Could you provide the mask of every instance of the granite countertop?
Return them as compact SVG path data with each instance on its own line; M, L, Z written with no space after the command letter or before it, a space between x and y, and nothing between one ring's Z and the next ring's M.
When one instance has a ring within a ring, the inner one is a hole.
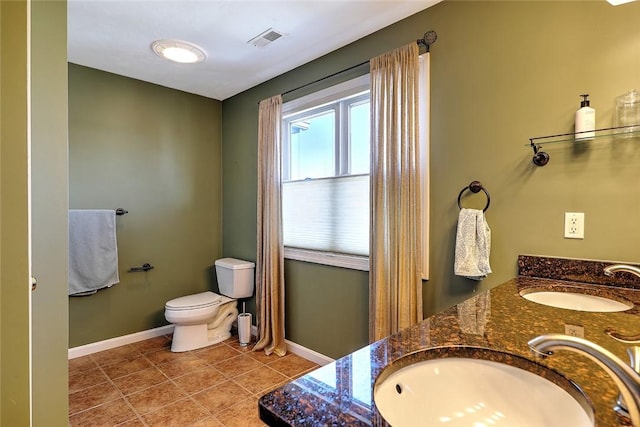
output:
M551 277L532 277L527 269L528 262L540 262L540 257L519 256L520 276L473 297L443 312L428 318L416 325L374 343L318 369L261 397L259 401L260 419L272 426L287 426L300 425L387 426L372 402L372 390L377 377L387 366L403 362L398 359L410 354L412 358L432 358L434 351L417 353L422 350L438 348L437 352L446 353L442 347L461 346L468 347L468 357L473 357L475 348L479 347L517 355L551 368L578 384L593 404L597 427L609 427L629 425L628 420L618 416L612 409L618 395L617 387L604 371L586 356L564 350L542 360L534 358L526 342L535 337L547 333L565 333L565 324L584 328L585 338L608 349L623 360L627 361L626 345L604 334L605 329L610 328L624 335L640 334L640 284L634 279L623 278L621 287L614 279L600 277L601 266L588 265L598 276L596 281L580 276L584 283L567 279L566 274L537 274ZM532 289L551 289L596 294L634 303L634 308L625 312L595 313L555 308L528 301L519 295ZM560 271L570 262L577 261L560 259Z

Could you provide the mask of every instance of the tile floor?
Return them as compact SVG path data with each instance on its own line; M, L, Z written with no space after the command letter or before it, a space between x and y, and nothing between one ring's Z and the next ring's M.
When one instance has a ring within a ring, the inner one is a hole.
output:
M171 337L163 336L69 360L69 426L174 426L178 427L195 426L201 427L264 426L258 416L258 398L265 393L318 367L315 363L293 354L281 357L250 351L250 347L240 347L236 336L210 347L183 353L173 353L169 350Z

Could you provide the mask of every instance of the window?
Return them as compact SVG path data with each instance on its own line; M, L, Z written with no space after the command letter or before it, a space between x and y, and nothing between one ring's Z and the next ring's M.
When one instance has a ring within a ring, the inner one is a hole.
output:
M283 231L286 257L289 258L359 269L368 270L369 233L369 165L370 161L369 90L369 80L367 75L285 104L283 108Z
M339 393L344 396L349 396L349 399L345 399L342 409L347 413L357 414L361 409L370 410L372 405L371 380L371 360L372 356L369 347L364 347L345 357L349 359L346 363L334 363L326 365L308 374L306 378L313 384L314 388L325 391L329 394L334 394Z
M369 74L283 104L283 201L283 233L286 258L369 271L369 211L370 125ZM421 55L420 66L420 133L422 176L423 279L428 279L429 188L428 173L430 103L429 98L429 55Z
M290 181L352 175L369 173L370 146L369 111L369 90L365 93L340 99L330 104L325 105L284 118L284 128L286 132L284 140L284 149L283 176L285 181Z

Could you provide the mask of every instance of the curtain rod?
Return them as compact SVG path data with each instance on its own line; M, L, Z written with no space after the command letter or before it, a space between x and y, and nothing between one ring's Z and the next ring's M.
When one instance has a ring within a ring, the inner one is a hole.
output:
M369 63L369 59L365 61L360 63L341 70L326 76L320 78L284 92L280 95L284 96L288 94L299 90L312 85L323 81L352 70Z
M296 91L331 78L359 67L369 63L370 61L368 60L352 66L329 75L315 80L295 88L286 91L281 94L283 96ZM434 30L430 30L425 33L421 39L416 40L417 45L426 47L426 52L430 52L430 46L437 41L437 34Z

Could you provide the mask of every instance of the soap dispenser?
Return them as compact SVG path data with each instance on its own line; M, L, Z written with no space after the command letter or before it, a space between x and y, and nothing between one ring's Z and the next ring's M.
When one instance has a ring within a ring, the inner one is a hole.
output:
M575 119L575 133L576 131L575 140L577 141L592 140L595 135L594 128L595 130L595 109L590 107L590 102L588 99L589 94L582 94L583 99L580 104L580 109L576 112Z

